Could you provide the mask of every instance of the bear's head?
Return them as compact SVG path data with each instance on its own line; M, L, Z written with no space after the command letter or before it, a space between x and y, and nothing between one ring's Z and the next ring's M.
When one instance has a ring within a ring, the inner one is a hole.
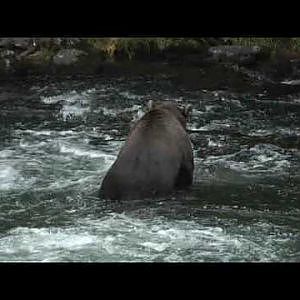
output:
M164 109L169 111L173 113L173 114L180 122L185 129L186 129L186 124L192 111L192 105L188 104L189 105L181 105L175 102L169 101L153 102L155 101L151 100L148 103L148 111L154 110L157 109Z

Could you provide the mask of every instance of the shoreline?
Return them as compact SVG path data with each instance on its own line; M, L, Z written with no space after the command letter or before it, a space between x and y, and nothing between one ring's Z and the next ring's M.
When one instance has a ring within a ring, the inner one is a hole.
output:
M288 43L283 47L283 40L279 39L281 47L274 47L273 52L260 44L267 39L249 38L240 39L208 38L99 38L92 39L77 38L0 38L0 78L1 82L31 78L37 76L56 78L96 76L106 76L110 77L121 76L133 77L140 76L168 76L180 86L184 86L192 89L227 89L235 91L247 91L259 93L269 89L281 89L283 94L300 90L300 50L288 48ZM241 45L233 44L233 40L239 40Z

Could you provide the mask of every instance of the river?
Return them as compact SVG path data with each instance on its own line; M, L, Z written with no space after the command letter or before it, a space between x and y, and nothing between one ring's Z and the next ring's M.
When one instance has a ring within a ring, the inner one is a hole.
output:
M86 76L82 77L58 79L45 77L30 77L2 82L0 89L0 261L30 261L47 262L51 261L114 262L201 262L300 261L300 117L300 97L289 95L273 97L266 93L256 94L244 92L235 93L224 90L199 90L180 87L167 76L137 77L124 77ZM106 201L98 197L98 191L103 177L115 159L128 133L130 123L141 116L148 99L169 100L192 104L193 110L188 126L194 150L195 160L195 175L193 187L187 191L159 199L116 202Z

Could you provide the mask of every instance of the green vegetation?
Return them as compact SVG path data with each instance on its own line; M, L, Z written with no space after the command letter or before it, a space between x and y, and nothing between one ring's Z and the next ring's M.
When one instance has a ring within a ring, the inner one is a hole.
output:
M107 37L105 38L40 38L35 39L36 45L34 49L30 51L31 43L21 49L16 46L12 47L13 43L9 46L0 49L0 71L6 72L13 69L28 70L48 69L55 70L59 68L66 69L66 66L57 66L53 59L58 52L63 49L75 49L83 51L85 55L81 56L80 60L75 64L77 69L81 72L90 72L108 67L125 66L126 64L130 66L137 65L141 62L145 65L146 62L168 62L176 64L196 65L200 66L205 64L209 55L208 48L212 46L226 45L258 46L262 49L256 57L262 64L266 63L277 64L278 61L284 62L294 59L300 58L300 38L275 37L233 37L221 38L177 37ZM71 54L64 54L66 58ZM150 63L149 66L156 65Z
M88 45L95 51L102 54L106 58L110 59L121 58L132 60L141 57L149 57L173 51L179 54L184 53L200 53L206 50L208 46L212 46L211 41L214 38L175 38L147 37L143 38L137 37L133 38L89 38L86 40ZM261 47L267 55L274 55L281 51L291 51L295 52L300 51L300 38L272 38L250 37L241 37L239 38L227 38L233 45L254 46L256 45Z
M175 49L179 51L201 51L204 47L209 46L205 38L90 38L86 42L93 48L101 52L108 58L122 57L126 58L130 60L139 57L140 55L144 56L148 56L155 55L161 53L165 51L171 51Z

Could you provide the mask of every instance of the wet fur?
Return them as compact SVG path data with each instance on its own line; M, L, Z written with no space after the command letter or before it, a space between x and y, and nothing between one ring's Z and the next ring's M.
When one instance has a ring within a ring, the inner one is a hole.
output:
M108 199L137 199L155 196L165 195L171 192L175 189L180 189L185 188L192 184L194 167L192 146L188 135L186 131L186 110L180 110L174 103L156 104L150 103L150 109L132 128L125 144L122 148L116 160L107 173L102 183L100 191L101 196Z

